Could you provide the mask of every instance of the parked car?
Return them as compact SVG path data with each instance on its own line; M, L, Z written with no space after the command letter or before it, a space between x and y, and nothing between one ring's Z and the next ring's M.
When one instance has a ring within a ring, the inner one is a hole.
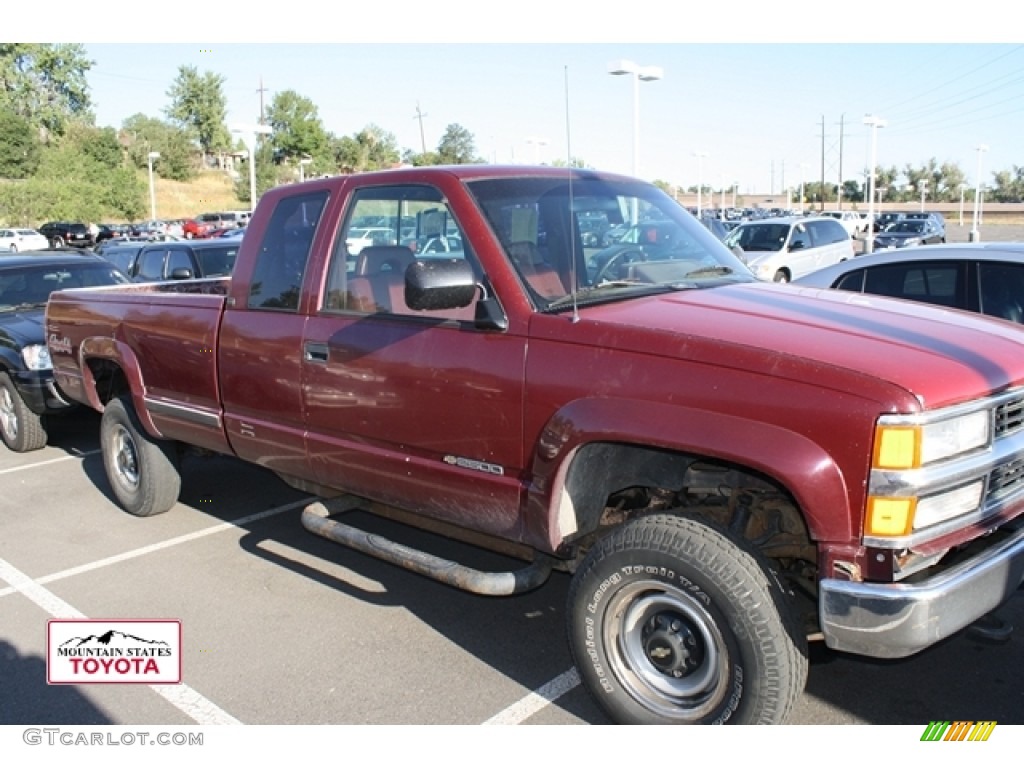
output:
M45 223L38 228L39 232L46 237L51 247L60 248L67 245L78 247L92 247L95 243L95 239L88 226L82 222L50 221Z
M776 282L788 282L825 266L841 262L855 256L852 238L849 233L837 220L827 217L776 217L741 223L726 238L724 243L735 251L740 248L740 257L759 278Z
M182 225L182 231L184 239L200 239L209 237L211 232L216 229L220 228L219 222L208 220L197 217L198 218L185 220Z
M941 243L945 243L945 231L932 219L916 219L904 218L890 225L874 237L874 249L878 250Z
M818 271L793 283L810 287L829 288L912 300L979 313L1024 324L1024 243L972 243L941 245L909 251L892 251L876 253Z
M44 420L49 415L59 413L72 407L55 385L44 327L44 312L50 292L62 288L101 286L128 283L128 277L108 262L88 252L62 253L36 252L4 256L0 261L0 439L12 451L24 452L42 448L46 443L47 437ZM51 343L60 344L60 340L51 339Z
M349 229L346 238L346 244L349 254L353 256L357 255L366 247L377 245L391 245L395 244L394 232L390 229L385 227L357 227Z
M823 211L821 215L836 219L849 233L852 238L867 230L867 220L857 212L848 210L836 210L834 211Z
M230 275L240 246L240 242L221 238L212 238L197 242L166 242L146 244L135 252L134 257L122 265L123 258L113 254L117 264L136 282L151 282L223 276Z
M119 237L125 234L129 231L129 225L107 224L98 224L98 233L95 238L95 242L97 245L105 241Z
M40 249L45 249L49 247L49 242L46 237L34 229L18 228L0 229L0 249L14 253L21 251Z
M730 226L726 221L720 218L712 216L702 216L698 219L707 229L719 239L723 241L734 227Z
M876 214L873 229L876 232L884 231L890 225L904 218L905 214L901 212L894 212L888 211Z

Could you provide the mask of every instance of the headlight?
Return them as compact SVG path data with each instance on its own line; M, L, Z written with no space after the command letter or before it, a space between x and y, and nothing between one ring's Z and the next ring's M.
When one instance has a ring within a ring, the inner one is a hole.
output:
M982 410L922 425L906 424L888 424L882 418L876 428L873 468L894 470L912 469L950 458L987 445L990 439L990 411Z
M45 345L30 345L22 349L21 353L24 361L28 369L33 371L52 370L52 361L48 350Z

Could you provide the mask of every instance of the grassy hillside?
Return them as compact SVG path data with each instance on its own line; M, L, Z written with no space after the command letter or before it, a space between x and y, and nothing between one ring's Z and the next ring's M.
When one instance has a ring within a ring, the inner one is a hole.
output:
M228 210L248 209L249 205L238 200L235 194L233 180L222 171L206 171L190 182L180 182L154 177L157 218L168 219L191 218L201 213ZM147 194L146 216L148 219L148 175L144 172Z

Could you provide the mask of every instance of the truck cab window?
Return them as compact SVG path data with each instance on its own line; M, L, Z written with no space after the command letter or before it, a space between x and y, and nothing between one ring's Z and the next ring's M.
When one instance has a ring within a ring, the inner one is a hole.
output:
M457 320L473 320L475 305L450 310L416 311L407 306L404 299L405 271L418 259L468 259L474 266L474 273L481 274L475 258L469 251L460 228L439 190L425 186L411 185L398 187L373 187L358 191L347 214L332 256L323 306L324 310L344 310L368 314L383 313L396 315L440 317Z
M248 308L297 312L304 275L316 229L328 198L327 191L318 191L303 195L282 199L271 215L258 250L248 301Z

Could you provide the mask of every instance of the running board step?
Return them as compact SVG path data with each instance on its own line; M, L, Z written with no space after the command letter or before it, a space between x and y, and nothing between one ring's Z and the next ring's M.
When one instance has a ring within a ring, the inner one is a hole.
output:
M361 509L365 501L354 496L343 496L325 501L317 501L304 508L301 518L302 525L312 533L355 550L456 588L473 593L490 596L506 596L530 591L544 584L551 573L555 560L541 553L536 553L533 563L517 571L485 572L408 547L383 537L331 519L330 515Z

